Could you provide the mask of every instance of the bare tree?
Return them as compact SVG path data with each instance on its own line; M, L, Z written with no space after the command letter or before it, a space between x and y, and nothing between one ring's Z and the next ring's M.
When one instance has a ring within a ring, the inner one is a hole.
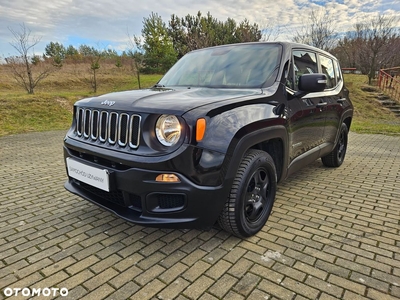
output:
M338 42L337 47L331 51L339 60L341 62L341 66L343 67L352 68L356 68L357 66L357 59L358 53L357 40L353 37L355 37L355 33L353 32L347 32Z
M143 66L144 57L143 56L142 39L139 37L135 35L131 36L128 31L127 36L128 34L128 45L129 49L127 52L127 54L131 60L131 68L134 73L135 73L138 83L138 88L141 89L141 80L140 82L141 69Z
M260 27L261 37L260 41L275 41L278 37L280 33L281 28L271 23L269 23L261 22L259 26Z
M90 82L93 89L93 92L96 93L97 91L98 83L96 75L98 69L100 69L100 61L102 57L102 53L99 51L94 51L94 53L93 54L89 56L90 62L90 71L91 73L90 78Z
M356 46L358 55L356 58L358 67L359 67L363 74L368 74L369 84L371 84L377 70L381 67L387 67L398 56L399 44L399 34L395 28L396 18L383 15L378 15L378 16L361 23L356 24L355 29L354 43Z
M92 89L93 93L96 93L98 88L98 71L101 66L101 61L104 59L106 51L101 49L100 45L98 43L96 48L91 46L85 45L80 45L79 49L77 49L77 53L73 55L72 59L71 61L74 67L74 74L78 80L90 85ZM82 72L81 67L84 64L86 72Z
M18 52L18 56L11 56L6 58L7 65L10 65L12 71L12 75L19 85L23 87L29 94L34 94L34 89L40 81L49 76L51 72L55 71L57 68L50 64L50 65L37 58L34 53L34 47L40 42L41 37L31 36L31 30L26 27L24 23L20 25L20 30L15 30L9 27L8 28L13 35L14 39L10 43L13 48Z
M324 50L329 51L334 47L336 43L337 33L335 28L336 24L336 21L333 16L329 14L327 10L320 8L322 9L316 10L312 10L309 18L310 22L304 25L299 29L294 32L293 37L294 42L302 43L317 47Z

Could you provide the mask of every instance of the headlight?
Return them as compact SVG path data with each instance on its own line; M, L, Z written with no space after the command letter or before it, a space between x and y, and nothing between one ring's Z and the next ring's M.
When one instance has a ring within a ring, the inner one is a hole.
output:
M175 145L178 141L181 135L181 126L179 121L177 117L173 115L161 115L156 122L156 126L155 130L157 138L162 145L167 146L171 146Z

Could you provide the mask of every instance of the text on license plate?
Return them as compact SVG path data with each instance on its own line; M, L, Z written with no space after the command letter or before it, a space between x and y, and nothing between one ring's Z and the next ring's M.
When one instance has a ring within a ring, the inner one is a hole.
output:
M68 173L69 176L78 180L85 183L103 190L109 191L109 172L105 169L101 169L84 164L77 161L73 159L68 157L66 160Z

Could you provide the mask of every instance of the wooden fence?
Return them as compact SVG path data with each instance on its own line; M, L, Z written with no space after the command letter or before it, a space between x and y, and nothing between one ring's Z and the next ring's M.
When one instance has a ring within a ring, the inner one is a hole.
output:
M394 100L398 101L399 103L400 99L400 67L395 67L397 68L381 69L379 72L378 85L381 90L387 95Z

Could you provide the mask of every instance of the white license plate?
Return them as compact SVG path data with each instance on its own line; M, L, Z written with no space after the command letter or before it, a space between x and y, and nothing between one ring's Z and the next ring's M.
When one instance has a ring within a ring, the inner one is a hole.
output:
M90 185L109 192L109 174L108 170L96 168L79 162L71 158L66 158L67 165L68 175L73 178Z

